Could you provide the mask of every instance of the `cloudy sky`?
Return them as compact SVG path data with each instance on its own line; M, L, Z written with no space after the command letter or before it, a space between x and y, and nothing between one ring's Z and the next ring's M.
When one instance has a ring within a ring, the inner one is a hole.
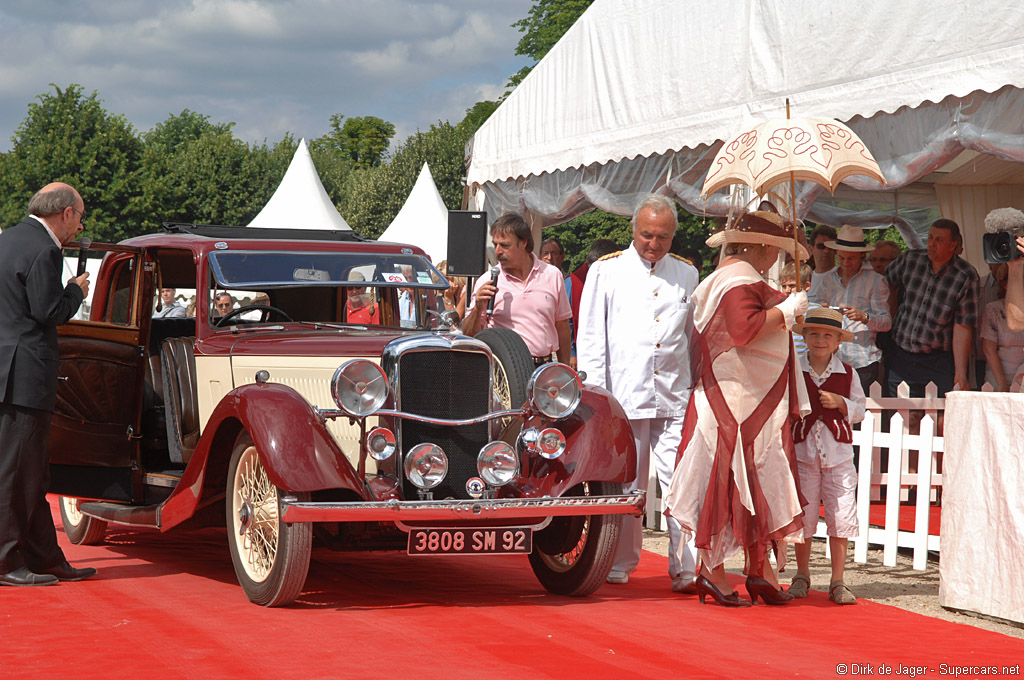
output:
M108 113L122 114L141 132L186 108L209 116L213 122L235 122L235 135L248 142L277 142L286 131L311 140L329 131L329 115L378 116L395 124L397 141L442 119L457 123L475 102L500 96L507 77L529 62L513 53L521 34L510 25L528 14L532 0L186 0L4 0L0 6L0 151L9 151L12 137L37 95L77 82L87 95L96 91Z

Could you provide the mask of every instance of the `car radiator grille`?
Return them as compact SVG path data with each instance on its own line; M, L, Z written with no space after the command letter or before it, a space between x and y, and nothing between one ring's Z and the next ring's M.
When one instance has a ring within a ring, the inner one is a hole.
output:
M445 350L408 352L400 358L398 395L402 411L414 414L447 419L462 419L479 416L488 412L490 403L490 365L488 356L482 353ZM403 419L400 423L403 454L419 443L429 442L440 446L448 456L449 470L447 477L433 490L434 498L469 498L465 486L468 479L477 475L476 460L481 447L488 442L488 423L456 427L438 426ZM407 496L413 496L416 487L406 479Z

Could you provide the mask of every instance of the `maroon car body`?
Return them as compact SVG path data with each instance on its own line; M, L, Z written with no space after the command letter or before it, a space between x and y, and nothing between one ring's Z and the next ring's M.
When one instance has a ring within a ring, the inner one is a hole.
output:
M527 553L539 580L551 591L579 595L594 591L610 570L621 515L642 513L644 494L621 494L621 484L635 477L636 458L630 426L619 404L607 391L585 386L566 365L534 367L519 337L506 331L464 337L435 306L446 283L417 247L357 240L345 234L170 225L167 232L91 248L104 254L88 315L60 328L61 378L51 440L52 491L61 494L65 528L73 542L100 542L107 522L167 531L182 524L225 522L237 576L248 598L262 605L285 605L301 593L313 542L338 550L404 550L410 554ZM194 315L165 318L153 315L160 288L194 291ZM218 318L215 298L228 310L225 294L241 306Z

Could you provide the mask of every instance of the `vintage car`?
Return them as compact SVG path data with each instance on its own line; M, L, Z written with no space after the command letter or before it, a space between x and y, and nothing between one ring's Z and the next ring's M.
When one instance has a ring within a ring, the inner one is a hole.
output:
M58 495L65 532L74 544L102 542L108 523L165 530L224 522L237 578L250 601L270 607L290 603L302 592L314 543L338 550L405 550L408 555L526 554L539 581L550 591L568 595L589 595L604 581L611 567L622 515L642 513L645 494L622 494L622 483L635 477L636 455L630 427L619 404L608 392L585 385L570 367L552 362L536 368L520 337L507 330L489 329L472 338L459 334L452 312L435 312L445 281L418 248L363 240L348 233L264 230L173 224L163 231L112 245L93 244L90 251L104 253L87 318L60 327L60 382L51 438L51 490ZM154 318L160 288L195 291L194 313L182 318Z

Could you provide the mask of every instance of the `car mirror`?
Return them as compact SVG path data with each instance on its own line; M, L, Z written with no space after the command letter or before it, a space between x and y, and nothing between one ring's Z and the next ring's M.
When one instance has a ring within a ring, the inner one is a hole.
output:
M330 281L331 279L329 272L325 270L297 268L293 272L293 280L298 281Z

